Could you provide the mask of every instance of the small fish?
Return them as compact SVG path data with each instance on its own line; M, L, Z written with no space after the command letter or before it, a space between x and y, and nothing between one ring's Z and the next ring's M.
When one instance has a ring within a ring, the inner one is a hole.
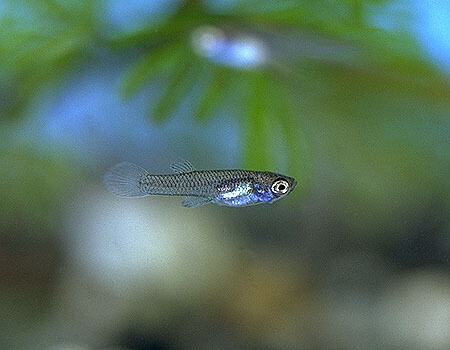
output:
M170 165L174 174L153 175L139 166L129 162L123 162L116 165L105 174L104 181L109 191L114 194L121 197L144 197L150 195L184 196L181 204L186 207L194 207L210 203L236 207L240 207L273 202L289 194L295 187L297 183L293 178L272 172L240 170L196 170L191 163L185 160L180 160Z

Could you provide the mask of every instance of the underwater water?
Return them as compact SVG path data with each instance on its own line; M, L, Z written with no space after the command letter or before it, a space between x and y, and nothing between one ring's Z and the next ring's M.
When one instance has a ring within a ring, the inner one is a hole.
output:
M450 349L450 88L448 35L450 28L440 15L448 9L447 1L287 1L278 3L268 0L197 1L5 1L0 4L0 336L0 349L105 350L233 349ZM134 172L130 189L129 177L113 177L113 191L130 198L121 198L109 193L103 177L116 163L132 162L145 169L146 182Z

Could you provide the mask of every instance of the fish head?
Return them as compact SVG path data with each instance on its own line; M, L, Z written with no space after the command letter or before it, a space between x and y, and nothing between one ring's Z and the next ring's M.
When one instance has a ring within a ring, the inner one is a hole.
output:
M291 193L297 184L297 182L294 178L284 175L276 173L268 172L262 172L257 176L253 187L257 196L259 196L261 201L266 202L272 202L281 198Z

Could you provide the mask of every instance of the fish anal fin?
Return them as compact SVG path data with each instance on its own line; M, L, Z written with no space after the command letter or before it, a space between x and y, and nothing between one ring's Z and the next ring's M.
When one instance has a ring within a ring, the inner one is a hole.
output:
M211 198L195 196L187 196L182 199L182 206L187 207L195 207L199 206L204 205L212 201L212 199Z
M194 166L188 161L183 159L177 159L176 161L171 164L171 170L176 173L186 173L191 172L196 170Z

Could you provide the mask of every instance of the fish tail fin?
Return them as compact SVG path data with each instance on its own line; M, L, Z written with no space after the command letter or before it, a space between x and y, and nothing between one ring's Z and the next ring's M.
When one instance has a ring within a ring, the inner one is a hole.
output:
M109 192L110 192L120 197L144 197L149 195L142 187L141 182L149 173L144 169L139 166L129 162L122 162L109 169L104 176L104 182Z

